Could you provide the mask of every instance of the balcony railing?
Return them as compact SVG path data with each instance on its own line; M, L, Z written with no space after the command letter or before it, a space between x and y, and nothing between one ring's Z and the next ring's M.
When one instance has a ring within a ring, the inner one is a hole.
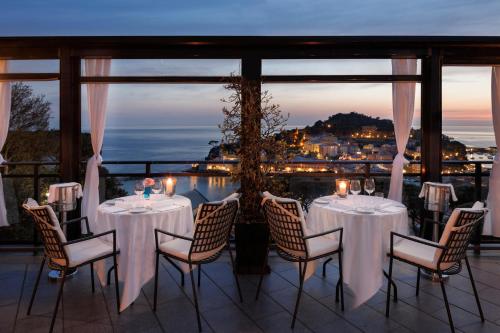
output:
M365 176L363 177L377 176L381 177L390 176L390 171L373 171L373 165L391 165L392 161L341 160L309 161L291 161L282 164L289 166L299 165L304 166L311 166L311 169L305 168L301 171L294 170L290 171L280 170L272 173L287 176L330 177L337 175L348 177ZM144 166L143 172L105 172L102 168L100 173L102 177L127 177L131 178L150 177L161 177L167 175L178 177L226 177L231 175L230 171L216 170L208 170L204 171L194 170L153 172L153 166L166 165L209 165L232 166L238 165L238 161L178 160L174 161L104 161L102 166L129 165ZM1 169L4 178L21 178L32 179L33 189L33 199L40 200L40 183L43 178L59 178L56 167L49 172L41 171L42 167L58 166L60 162L6 162ZM468 165L473 167L473 171L455 171L443 170L442 175L448 177L474 177L475 199L481 200L481 191L482 177L489 177L489 171L483 170L483 165L491 165L493 161L464 161L448 160L442 162L443 166L456 167ZM363 166L356 171L343 172L333 168L349 166ZM16 168L20 166L32 167L31 172L23 173L16 172ZM406 172L405 177L419 177L421 172ZM325 165L325 171L314 170L312 166ZM410 165L420 165L420 161L410 161Z

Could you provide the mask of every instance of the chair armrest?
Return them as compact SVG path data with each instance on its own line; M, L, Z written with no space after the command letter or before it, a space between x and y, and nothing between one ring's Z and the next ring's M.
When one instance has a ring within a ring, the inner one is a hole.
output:
M336 232L340 232L342 235L343 231L343 228L341 227L334 229L319 233L311 235L309 235L302 238L305 239L309 239L314 238Z
M83 220L85 220L85 224L87 232L87 234L92 234L89 227L88 217L86 216L78 218L77 218L65 221L60 223L61 226L64 225L70 224L78 222L80 222Z
M394 236L412 241L418 243L436 248L441 249L446 251L447 247L442 245L437 244L424 239L416 238L394 232L391 232L391 253L393 252L394 238Z
M180 238L189 241L193 241L193 238L191 238L173 233L169 232L159 229L156 228L154 231L155 233L155 239L156 247L157 251L159 248L158 235L159 233L171 236L175 238Z
M116 230L110 230L108 231L90 236L62 243L62 246L65 246L77 243L83 242L88 240L93 239L104 236L110 234L114 235L113 236L113 245L115 250L116 248Z

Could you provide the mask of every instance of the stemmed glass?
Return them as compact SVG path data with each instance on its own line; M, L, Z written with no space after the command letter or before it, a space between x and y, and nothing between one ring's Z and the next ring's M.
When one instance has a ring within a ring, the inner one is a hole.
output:
M352 194L357 195L361 192L361 188L360 181L358 180L351 180L350 185L350 190Z
M139 200L140 200L145 190L145 187L142 181L137 181L135 184L134 191L136 195L137 195Z
M152 188L153 193L157 195L161 192L162 188L162 183L160 179L157 179L154 184Z
M370 196L375 190L375 183L373 178L366 178L364 182L364 191Z

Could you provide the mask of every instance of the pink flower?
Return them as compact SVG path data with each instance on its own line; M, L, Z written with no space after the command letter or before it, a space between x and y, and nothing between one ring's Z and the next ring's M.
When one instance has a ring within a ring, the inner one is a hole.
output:
M143 182L144 186L153 186L155 183L154 179L150 178L145 178Z

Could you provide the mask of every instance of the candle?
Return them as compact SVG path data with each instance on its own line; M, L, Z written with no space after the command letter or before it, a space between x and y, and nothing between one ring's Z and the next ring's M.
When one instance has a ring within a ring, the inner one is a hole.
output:
M171 193L173 190L173 180L171 178L167 178L166 182L166 186L165 190L167 193Z
M341 183L340 181L339 187L339 191L341 195L342 195L346 194L347 190L347 186L346 182L342 181Z
M163 183L165 191L164 191L166 196L168 197L172 197L175 193L175 191L176 179L174 178L169 177L164 180L163 179Z
M348 193L349 187L349 180L343 179L337 179L336 182L336 194L341 198L346 198Z

